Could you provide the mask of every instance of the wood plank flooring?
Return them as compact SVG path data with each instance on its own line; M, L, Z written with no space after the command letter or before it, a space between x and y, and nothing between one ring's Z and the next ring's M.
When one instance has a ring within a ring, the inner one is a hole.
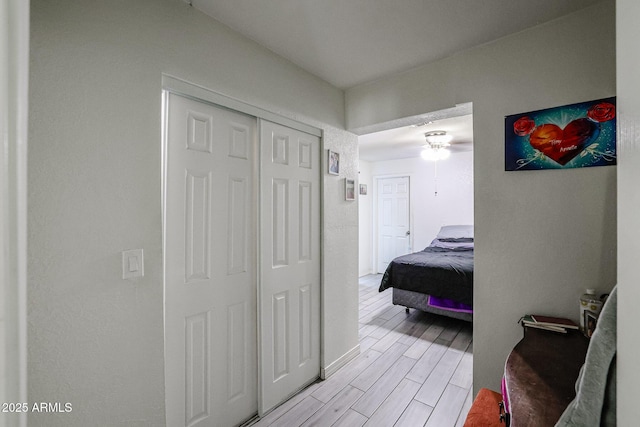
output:
M413 310L406 314L404 308L391 304L391 291L377 292L382 275L371 275L360 278L359 330L361 354L325 381L320 381L310 386L252 425L254 427L279 426L287 427L310 426L380 427L393 426L461 427L472 402L472 327L470 323Z

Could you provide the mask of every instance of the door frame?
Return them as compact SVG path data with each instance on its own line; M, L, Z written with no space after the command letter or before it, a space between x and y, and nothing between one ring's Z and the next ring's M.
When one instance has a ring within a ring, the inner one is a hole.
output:
M258 118L258 136L260 129L260 120L265 120L303 132L320 138L320 172L319 188L320 194L320 275L319 279L320 293L320 311L319 315L320 327L320 346L319 350L320 364L318 375L320 378L324 364L324 307L323 303L324 285L324 246L322 237L324 226L324 182L322 173L324 145L323 130L313 126L294 120L216 92L173 76L162 73L162 80L161 181L162 239L162 253L163 265L162 270L163 290L166 286L165 255L166 235L166 219L165 215L166 199L167 145L167 137L165 133L168 108L168 94L171 93L202 102L208 103ZM258 379L258 403L262 400L261 392L262 386L261 382L262 368L259 362L263 348L259 335L262 319L260 307L262 302L260 298L262 284L260 278L261 264L258 256L256 263L256 277L257 325ZM257 184L255 191L260 192L261 160L259 142L258 138L257 157L258 168L256 175ZM256 242L258 255L262 243L260 239L260 228L258 234ZM258 197L257 215L259 228L259 220L261 216L261 208ZM163 312L163 329L166 335L165 317Z
M0 394L5 402L27 402L27 155L28 133L29 41L29 1L10 0L0 4L0 20L4 25L0 26L0 136L0 222L0 269L0 340ZM27 414L23 412L2 414L0 418L0 426L14 425L24 427L27 423Z
M413 187L411 184L414 178L412 173L400 173L396 174L391 174L373 175L373 195L372 224L373 226L372 251L371 255L374 274L378 274L379 238L379 228L378 207L379 199L378 188L380 180L387 179L407 177L409 180L409 220L410 244L413 251L414 244L413 217L413 205L412 201L413 197Z

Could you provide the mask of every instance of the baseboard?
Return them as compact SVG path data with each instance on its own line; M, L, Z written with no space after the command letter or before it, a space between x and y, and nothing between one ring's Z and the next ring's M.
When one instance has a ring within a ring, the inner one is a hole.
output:
M328 367L321 368L320 376L323 380L328 378L332 375L343 366L360 354L360 345L358 344L353 348L336 360L327 366Z

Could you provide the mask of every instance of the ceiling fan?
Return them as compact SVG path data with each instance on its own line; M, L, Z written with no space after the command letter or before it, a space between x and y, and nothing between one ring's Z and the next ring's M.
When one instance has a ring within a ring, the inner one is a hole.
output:
M434 162L434 195L438 196L438 189L437 166L438 161L447 159L451 153L451 149L456 145L452 145L453 136L442 130L428 131L424 135L426 142L421 153L421 157L426 160ZM459 143L454 150L457 151L471 151L470 145L472 144Z
M449 157L451 153L449 149L451 140L453 139L452 135L446 133L446 131L437 130L435 131L431 131L424 134L427 144L423 146L423 149L421 153L421 157L426 160L436 161L445 159Z
M426 160L434 161L443 160L449 157L452 152L466 152L472 150L472 143L464 141L460 142L453 141L454 139L453 135L443 130L435 130L424 133L424 135L426 142L420 155Z

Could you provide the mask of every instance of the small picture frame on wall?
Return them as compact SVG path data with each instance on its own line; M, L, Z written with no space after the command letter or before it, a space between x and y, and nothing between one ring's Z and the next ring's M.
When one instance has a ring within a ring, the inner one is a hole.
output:
M355 180L351 179L346 179L345 177L345 200L350 201L356 200L355 199Z
M359 194L362 195L367 195L367 185L365 184L360 184L359 189Z
M339 153L335 152L331 150L328 150L328 173L334 175L339 175L339 171L340 157Z

